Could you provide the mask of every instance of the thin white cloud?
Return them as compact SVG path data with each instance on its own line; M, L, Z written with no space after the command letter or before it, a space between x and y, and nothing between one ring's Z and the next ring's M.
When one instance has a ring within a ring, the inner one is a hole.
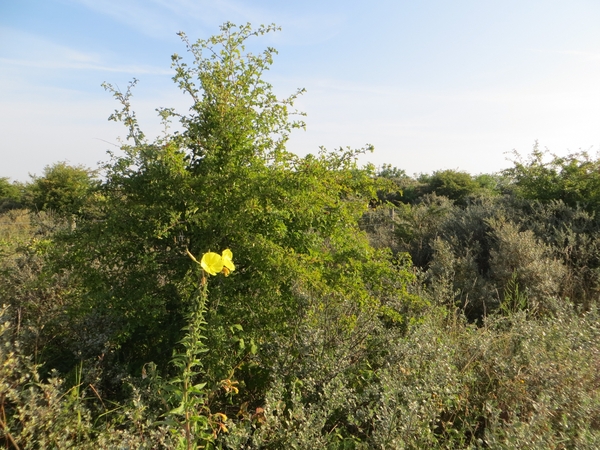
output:
M150 66L140 66L136 65L130 66L112 66L97 64L71 61L49 60L44 61L34 60L21 60L6 58L0 58L0 64L12 65L14 66L43 69L66 69L89 70L108 72L114 72L132 74L147 74L172 75L172 70L163 69Z
M214 25L216 17L229 17L230 21L239 20L250 22L258 22L270 13L265 10L255 6L251 8L245 4L237 2L220 0L221 1L175 0L150 0L154 5L158 5L171 11L179 17L188 17L195 20L199 20L208 25Z
M21 85L25 79L29 84L45 82L43 80L35 81L36 77L46 71L54 71L59 74L63 71L85 71L128 74L132 76L147 75L172 75L172 69L144 64L124 64L113 61L111 55L104 55L94 52L84 51L71 47L55 43L46 38L4 27L0 28L0 32L15 44L9 48L8 46L0 49L0 77L3 81L0 92L7 90L8 86ZM29 90L26 85L22 88ZM11 94L8 92L3 95Z
M71 3L75 3L85 7L93 11L110 17L114 20L132 28L146 35L158 37L162 36L167 32L171 33L173 28L176 28L177 22L162 11L147 6L154 2L150 1L140 2L136 1L104 0L70 0Z
M14 42L13 46L0 48L0 67L4 66L5 71L8 66L42 69L61 70L87 70L133 74L171 74L172 71L164 68L147 65L134 64L130 65L116 64L108 61L108 57L92 52L86 52L67 46L55 43L46 38L32 34L8 28L2 27L0 32L8 42Z
M65 0L85 7L93 11L107 16L145 35L157 38L172 38L177 31L187 31L192 38L202 34L216 34L216 26L227 21L239 24L251 23L254 25L275 23L283 27L285 33L274 35L270 38L279 44L310 45L328 40L340 33L341 26L345 20L342 12L330 13L318 13L310 12L293 15L247 2L219 0L73 0Z
M246 22L255 22L266 14L255 8L249 8L245 5L227 1L151 0L68 0L69 2L81 5L93 11L107 16L145 35L157 38L172 37L175 32L180 31L182 27L212 27L226 20Z
M31 33L8 27L4 27L0 26L0 34L5 44L10 42L10 45L4 45L0 47L0 55L10 58L16 56L20 56L25 52L30 59L46 59L57 58L70 61L84 63L98 62L101 56L94 53L81 51L74 48L55 43L47 38Z

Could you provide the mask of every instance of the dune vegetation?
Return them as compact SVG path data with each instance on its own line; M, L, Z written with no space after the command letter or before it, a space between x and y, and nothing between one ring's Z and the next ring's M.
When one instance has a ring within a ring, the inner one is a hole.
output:
M512 166L498 173L474 175L454 169L412 176L393 166L358 165L357 157L372 148L327 150L301 157L285 149L290 132L305 125L293 104L302 89L282 100L264 79L276 50L248 54L244 45L255 36L277 31L276 27L237 26L227 23L216 36L195 42L180 34L187 53L173 56L174 81L190 100L190 111L158 110L166 132L150 141L140 128L130 102L136 80L124 91L105 83L119 105L109 119L124 123L129 139L104 165L92 169L58 162L24 184L0 178L0 443L10 449L199 449L414 449L499 448L600 449L600 215L600 161L584 152L558 157L537 147L525 158L515 154Z

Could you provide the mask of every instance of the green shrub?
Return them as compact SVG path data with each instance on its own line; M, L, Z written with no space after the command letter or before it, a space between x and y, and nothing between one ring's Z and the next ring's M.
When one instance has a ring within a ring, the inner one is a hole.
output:
M61 217L72 221L77 217L85 216L93 206L93 194L98 185L98 181L95 177L95 172L83 166L71 166L64 162L59 162L44 168L43 176L39 177L33 175L31 183L26 186L24 196L25 203L34 211L51 211Z
M0 213L13 209L17 209L22 207L23 186L17 182L10 182L8 178L4 177L0 177Z
M172 448L172 444L168 441L165 430L151 424L147 419L148 413L135 394L130 403L120 406L105 404L92 384L83 384L79 378L70 386L54 374L45 381L40 377L37 366L23 352L17 331L14 326L15 318L5 306L0 311L0 439L7 448L24 449L107 449L123 448L152 449L159 445L163 448Z

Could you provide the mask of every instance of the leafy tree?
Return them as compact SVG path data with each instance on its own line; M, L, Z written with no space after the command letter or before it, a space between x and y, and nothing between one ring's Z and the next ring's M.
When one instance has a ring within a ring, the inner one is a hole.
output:
M377 173L377 176L385 178L396 179L402 179L409 178L405 171L389 164L383 164L381 168L380 167Z
M349 150L299 157L284 149L290 132L304 123L292 119L294 100L300 92L279 100L262 77L272 62L274 49L269 48L259 55L245 53L245 40L276 30L271 26L253 30L249 25L239 27L226 23L220 35L191 44L185 35L181 35L193 62L174 54L175 81L193 102L187 115L167 108L159 111L166 123L178 119L183 130L148 143L130 106L131 88L123 93L108 84L104 85L123 106L110 117L125 122L134 145L128 145L106 165L106 180L100 188L105 199L102 221L87 222L68 235L57 248L58 264L73 271L80 283L71 307L74 320L85 323L75 341L90 342L84 331L110 322L110 336L84 348L85 358L104 353L107 371L126 363L134 371L148 361L165 362L181 335L180 328L194 298L195 280L186 249L197 255L218 248L231 248L236 255L235 283L220 279L212 285L206 312L208 349L203 367L213 384L225 378L237 367L248 382L247 397L267 379L256 372L268 369L267 353L252 354L269 343L273 335L293 335L299 319L308 313L308 298L323 305L333 302L356 304L359 310L387 318L391 324L403 325L406 306L413 300L405 288L412 277L405 263L394 263L388 250L374 250L357 224L376 192L373 168L359 169L355 157L364 150ZM351 315L340 322L344 333L357 333L357 321ZM321 309L313 304L313 314Z
M432 176L422 177L422 181L426 182L425 192L430 193L432 192L440 196L444 196L459 203L465 203L467 196L477 193L481 188L480 184L475 181L471 175L466 172L451 170L435 171Z
M64 161L45 167L41 177L32 176L32 182L26 187L25 198L27 203L33 210L44 211L50 210L62 217L71 219L77 216L82 216L91 203L92 193L98 184L95 178L95 172L82 166L70 166Z
M398 205L402 203L414 204L423 201L424 197L431 194L442 196L454 201L458 206L465 206L470 198L481 196L493 196L498 195L504 183L503 179L496 175L482 174L474 176L462 171L449 170L437 171L430 175L422 174L416 178L407 176L404 171L389 165L384 165L378 173L379 177L391 181L385 189L378 192L379 201L387 201ZM396 189L389 188L392 184Z
M11 183L7 177L0 177L0 213L8 210L17 208L22 206L22 192L23 188L21 184L17 182Z
M559 200L570 206L580 205L589 210L595 210L600 204L600 160L592 158L587 152L574 153L564 157L560 157L541 150L536 143L532 152L526 161L517 154L512 168L505 170L505 174L513 180L516 194L521 198L537 200L544 202Z

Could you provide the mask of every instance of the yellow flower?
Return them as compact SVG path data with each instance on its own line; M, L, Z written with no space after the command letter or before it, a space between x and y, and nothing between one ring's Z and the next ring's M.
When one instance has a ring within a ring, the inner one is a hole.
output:
M194 256L186 249L187 253L193 261L201 265L204 271L209 274L214 276L221 272L227 277L230 273L230 272L235 270L235 266L232 260L232 253L230 249L223 250L222 255L212 252L208 252L203 255L201 260L199 263Z
M202 268L211 275L215 275L223 270L224 265L222 257L218 254L213 252L208 252L203 255L200 263Z
M235 266L233 262L232 261L232 253L230 249L227 249L222 252L222 260L223 266L222 271L226 277L227 276L228 276L230 272L235 270Z

